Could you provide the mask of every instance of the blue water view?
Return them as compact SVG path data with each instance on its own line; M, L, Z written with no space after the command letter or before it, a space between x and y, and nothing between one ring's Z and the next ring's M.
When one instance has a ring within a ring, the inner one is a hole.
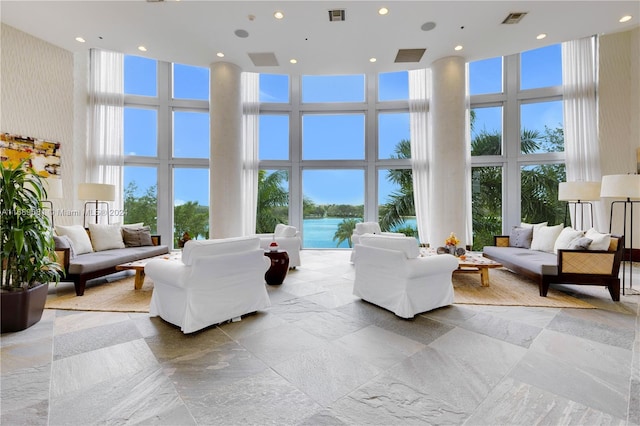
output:
M328 218L310 219L304 219L302 232L303 236L303 248L349 248L348 242L344 241L338 246L333 239L334 235L338 228L338 226L345 218L326 217ZM415 218L406 218L403 226L409 225L415 227L417 226Z

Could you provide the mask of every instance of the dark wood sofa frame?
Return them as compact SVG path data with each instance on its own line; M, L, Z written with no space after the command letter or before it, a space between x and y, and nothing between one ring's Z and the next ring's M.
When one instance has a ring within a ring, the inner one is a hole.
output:
M71 281L74 283L75 291L77 296L82 296L85 290L87 281L93 279L101 277L118 272L115 264L103 269L81 274L69 274L70 254L70 248L64 248L62 249L56 249L57 261L64 269L66 275L60 279L64 282ZM152 235L151 237L153 245L157 246L161 244L161 235Z
M541 275L522 268L517 263L506 262L502 259L499 260L505 267L531 279L538 283L540 296L546 297L550 284L598 285L607 287L613 301L620 301L620 284L619 271L624 252L624 236L612 235L611 242L608 250L558 250L557 259L557 275ZM509 247L509 236L494 236L494 244L498 247Z

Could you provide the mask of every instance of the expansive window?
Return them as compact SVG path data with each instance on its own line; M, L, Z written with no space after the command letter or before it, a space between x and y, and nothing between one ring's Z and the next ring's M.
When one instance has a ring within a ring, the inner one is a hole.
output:
M493 235L507 233L511 227L521 222L547 222L558 225L563 219L564 203L557 200L558 183L565 180L564 167L564 150L560 44L501 58L496 58L470 63L471 123L472 184L474 248L480 249L485 245L493 244Z
M143 222L164 237L163 242L176 246L178 238L186 231L194 238L204 238L208 237L209 185L209 69L158 61L132 56L125 56L124 78L125 82L124 140L125 163L124 178L125 221L129 223Z

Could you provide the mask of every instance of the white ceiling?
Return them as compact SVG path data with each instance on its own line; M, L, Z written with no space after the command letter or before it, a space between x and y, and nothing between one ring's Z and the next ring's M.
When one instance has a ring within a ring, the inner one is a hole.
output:
M388 71L428 67L434 60L451 55L462 55L468 61L515 53L547 45L592 35L623 31L639 26L640 1L384 1L204 1L192 0L153 2L142 0L114 1L58 1L0 0L0 16L1 22L73 52L97 47L174 62L203 66L222 60L238 64L243 70L269 73L308 74L339 74ZM427 48L420 63L393 63L398 49ZM248 53L274 53L280 66L254 67ZM518 25L506 25L501 23L510 12L529 12ZM329 9L346 9L346 22L329 22ZM420 27L427 22L436 22L436 28L425 33ZM377 9L384 5L390 10L386 16L378 16ZM233 32L239 29L248 31L249 37L239 38ZM618 23L619 18L628 14L634 16L628 23ZM277 21L272 14L277 10L284 12L285 18ZM549 34L544 40L535 40L539 33ZM142 44L148 49L145 54L136 48ZM465 48L457 53L452 49L459 44ZM224 52L224 59L217 58L216 52ZM288 63L292 57L299 61L295 65ZM80 35L87 43L74 41ZM377 58L377 63L368 62L371 57Z

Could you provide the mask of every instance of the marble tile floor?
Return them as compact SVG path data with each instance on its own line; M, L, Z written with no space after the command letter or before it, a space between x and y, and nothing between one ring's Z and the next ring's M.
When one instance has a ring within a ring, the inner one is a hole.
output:
M267 286L273 305L269 310L185 336L176 327L145 314L82 312L46 310L41 321L24 332L1 335L0 425L48 425L131 424L170 425L419 425L434 424L497 425L572 424L579 425L640 424L640 294L626 294L618 304L611 301L605 288L563 286L565 290L593 304L598 309L573 309L455 305L425 313L408 322L351 295L354 272L347 250L304 250L301 268L290 272L282 286ZM640 289L640 265L634 265L634 284Z

